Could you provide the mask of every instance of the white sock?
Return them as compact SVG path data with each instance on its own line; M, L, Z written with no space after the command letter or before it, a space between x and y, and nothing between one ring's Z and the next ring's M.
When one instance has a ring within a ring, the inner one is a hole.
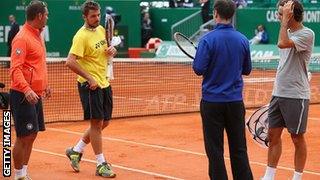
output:
M77 152L82 153L84 149L87 144L81 139L80 139L76 146L74 146L73 150Z
M19 178L27 176L26 175L23 170L24 169L15 169L15 178Z
M106 161L105 160L103 153L100 154L96 155L97 162L97 166L98 166Z
M302 174L304 174L296 171L294 171L294 174L292 180L301 180L302 178Z
M27 165L23 165L23 169L22 167L23 173L27 175L28 173L27 172L27 168L28 166Z
M276 172L276 168L274 168L267 166L265 174L263 178L261 179L264 180L274 180L274 177Z

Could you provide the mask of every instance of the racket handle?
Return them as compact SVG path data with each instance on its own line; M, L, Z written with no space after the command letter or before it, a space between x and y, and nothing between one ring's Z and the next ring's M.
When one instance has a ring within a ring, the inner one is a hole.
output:
M108 68L107 76L109 80L113 80L114 79L113 68L113 63L109 63L111 64L108 64L107 70Z

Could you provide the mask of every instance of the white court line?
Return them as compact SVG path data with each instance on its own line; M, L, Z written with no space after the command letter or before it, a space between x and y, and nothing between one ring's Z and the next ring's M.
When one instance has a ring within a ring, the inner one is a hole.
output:
M244 78L244 82L250 83L254 83L261 82L259 83L268 82L274 82L275 80L275 78Z
M206 154L187 150L180 149L169 147L158 145L149 144L143 143L127 140L116 138L104 137L103 135L102 139L104 139L112 141L127 143L132 144L155 148L162 149L170 151L179 152L196 155L202 156L206 156ZM52 128L45 128L48 130L59 132L68 133L78 135L82 135L83 133L76 132L62 129ZM249 161L250 164L252 164L266 167L268 165L265 163L263 163L255 161ZM304 173L313 175L320 176L320 172L316 172L307 170L304 170ZM294 171L294 169L292 168L287 167L283 166L277 166L278 169L286 170L290 171ZM224 157L225 159L230 160L230 158L228 157Z
M156 103L171 104L182 105L186 105L187 107L188 103L177 102L173 101L174 102L170 101L164 101L150 100L144 100L147 102L151 103L155 103L156 101ZM130 98L129 99L130 101Z
M158 78L161 76L153 75L141 75L137 77L148 78ZM125 77L132 77L132 74L124 73L123 73L120 75L118 76Z
M127 97L121 96L113 96L113 98L118 99L127 99Z
M178 180L183 180L183 179L175 177L162 174L146 171L138 169L136 169L119 165L112 164L112 168L113 167L129 171L136 172L153 176L155 176L169 179ZM67 157L63 154L56 153L48 151L38 149L34 148L31 150L38 152L52 155L62 157ZM81 161L83 161L93 163L94 163L95 165L96 161L84 158L82 158Z
M148 171L140 170L141 169L136 169L119 165L113 164L112 163L112 167L129 171L136 172L153 176L155 176L169 179L176 180L183 180L185 179L175 177L162 174ZM51 151L47 151L35 148L32 148L32 150L38 152L52 155L61 157L66 158L66 155L52 152ZM94 163L95 165L96 161L84 158L82 158L81 161L83 161L93 163ZM0 142L1 146L2 144L2 142Z
M318 118L308 117L308 119L319 121L320 121L320 118Z
M145 101L145 99L141 98L125 98L128 99L130 101Z
M168 147L159 145L155 145L143 143L127 140L116 138L104 137L103 135L102 139L119 142L125 143L138 145L142 146L155 148L168 150L173 151L180 152L197 155L205 156L207 154L195 152L186 150L184 150L173 148ZM46 130L50 130L53 131L66 133L78 135L83 135L83 133L66 130L62 129L52 128L46 128Z

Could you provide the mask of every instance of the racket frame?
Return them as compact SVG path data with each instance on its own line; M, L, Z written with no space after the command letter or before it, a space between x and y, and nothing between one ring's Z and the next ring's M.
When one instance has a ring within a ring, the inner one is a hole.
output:
M174 38L174 40L178 47L183 53L189 57L189 58L194 59L195 57L191 55L184 49L183 48L179 43L178 38L179 40L178 36L180 36L186 40L197 50L197 46L187 37L183 34L179 32L175 32L173 36Z
M258 143L260 146L261 144L257 141L257 137L260 141L264 142L264 144L267 148L269 147L268 142L268 140L267 139L263 140L261 137L257 136L257 132L256 134L257 129L257 125L259 121L259 120L262 116L263 115L268 112L269 107L268 107L269 105L270 104L263 106L258 109L251 115L246 123L246 125L249 131L253 136L254 141ZM267 107L267 109L263 111L264 112L260 114L258 118L258 120L256 120L252 123L254 123L254 128L251 128L249 125L251 121L253 121L252 117L261 110Z
M113 38L114 26L114 21L112 17L113 16L109 16L111 15L106 14L106 18L105 22L106 21L105 25L106 35L106 40L108 47L111 46L112 38Z

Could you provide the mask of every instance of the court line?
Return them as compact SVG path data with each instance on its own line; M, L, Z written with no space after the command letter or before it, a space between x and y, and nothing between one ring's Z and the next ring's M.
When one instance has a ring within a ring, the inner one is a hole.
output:
M261 77L257 78L244 78L243 81L247 83L255 83L259 82L264 83L274 82L275 78L265 77Z
M138 145L142 146L155 148L159 149L163 149L173 151L186 153L191 154L204 156L206 155L205 153L201 153L185 150L174 148L159 145L155 145L143 143L127 140L116 138L107 137L103 136L102 139L119 142L125 143ZM50 130L52 131L66 133L78 135L83 135L83 133L67 130L63 129L51 128L46 128L46 130Z
M131 144L139 145L147 147L162 149L170 151L179 152L196 155L202 156L206 156L206 154L192 151L175 148L158 145L143 143L127 140L116 138L112 138L103 136L102 139L119 142ZM45 129L57 132L60 132L78 135L82 135L83 133L62 129L52 128L47 128ZM255 161L249 161L250 164L262 166L266 167L268 165L265 163L263 163ZM309 170L304 170L304 173L313 175L320 176L320 172L311 171ZM277 169L287 170L290 171L294 171L294 169L289 167L281 166L279 166L278 164ZM225 156L224 158L228 160L230 160L230 158Z
M320 118L318 118L308 117L308 119L319 121L320 121Z
M136 169L119 165L113 164L112 163L112 167L129 171L136 172L153 176L164 178L175 180L184 180L184 179L171 176L158 173ZM33 151L38 152L55 156L66 158L67 157L63 154L56 153L49 151L39 149L35 148L32 148ZM84 158L82 158L81 161L89 162L92 163L96 164L96 161ZM1 145L3 143L1 142L0 142Z
M140 170L141 169L136 169L119 165L113 164L112 163L112 167L129 171L136 172L153 176L155 176L169 179L178 180L183 180L183 179L175 177L162 174L148 171ZM61 157L65 158L67 157L63 154L56 153L48 151L38 149L34 148L31 150L38 152L52 155ZM96 164L96 161L84 158L82 158L81 161L89 162L92 163Z

